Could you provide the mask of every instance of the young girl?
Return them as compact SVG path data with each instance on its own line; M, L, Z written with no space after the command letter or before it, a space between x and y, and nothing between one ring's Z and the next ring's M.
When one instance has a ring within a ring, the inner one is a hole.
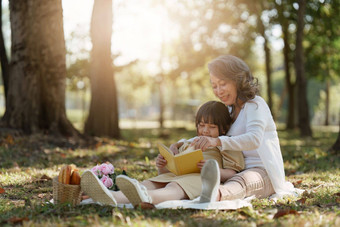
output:
M200 195L202 188L201 178L199 173L188 174L177 176L166 169L166 161L163 156L158 155L156 162L159 175L144 181L140 183L136 180L123 175L117 176L116 182L121 191L116 192L108 190L91 171L85 171L82 176L81 183L82 190L94 200L103 204L108 204L115 205L118 203L131 203L135 206L142 202L157 204L164 201L186 199L193 199ZM198 136L204 136L216 138L227 133L231 124L231 118L228 109L223 103L215 101L211 101L202 105L199 109L196 115L196 126ZM220 169L218 181L225 181L244 168L244 161L242 151L221 151L219 147L210 147L203 152L204 159L196 165L202 170L205 160L212 159L216 160ZM183 150L190 145L185 141L183 141L179 150Z

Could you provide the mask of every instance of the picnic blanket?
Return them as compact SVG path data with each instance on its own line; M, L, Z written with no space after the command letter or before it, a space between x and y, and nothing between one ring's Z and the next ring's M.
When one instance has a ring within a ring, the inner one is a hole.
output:
M243 199L239 199L233 200L222 201L207 203L199 203L199 197L193 200L172 200L163 202L156 205L155 206L156 209L189 209L212 210L235 210L242 207L252 207L251 203L250 202L254 197L254 196ZM101 205L103 205L90 199L86 199L86 200L81 201L80 205L93 204L93 203ZM123 208L127 208L131 209L133 208L132 204L118 204L117 208L118 207Z

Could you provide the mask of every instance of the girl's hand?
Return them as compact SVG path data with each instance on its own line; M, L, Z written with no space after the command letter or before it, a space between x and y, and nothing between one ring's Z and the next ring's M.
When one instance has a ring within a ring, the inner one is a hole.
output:
M156 159L156 166L158 169L162 169L166 166L167 162L161 154L158 154L157 158Z
M219 138L216 138L204 136L200 136L194 140L191 145L195 147L195 149L202 149L200 150L205 151L208 147L212 147L221 146L221 142Z
M201 170L203 167L206 161L205 160L201 160L201 161L197 163L197 167Z
M182 142L178 142L180 143L175 143L170 145L170 149L173 153L175 155L179 153L179 148L185 143Z

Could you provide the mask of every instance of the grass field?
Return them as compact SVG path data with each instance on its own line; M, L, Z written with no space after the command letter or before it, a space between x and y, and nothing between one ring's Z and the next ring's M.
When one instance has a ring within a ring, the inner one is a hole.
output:
M305 189L305 193L298 199L287 198L276 202L266 199L256 199L252 201L253 208L246 208L230 211L207 211L178 209L174 210L157 210L129 209L113 208L109 206L90 205L73 207L67 204L61 205L54 205L48 202L52 199L52 178L56 176L61 165L75 163L81 172L99 163L110 161L118 171L125 169L130 176L140 180L148 178L157 174L154 160L157 154L156 142L160 141L166 144L170 144L180 138L187 138L195 135L195 130L177 129L166 129L163 133L163 139L159 139L159 131L155 129L122 129L123 138L119 140L113 140L102 138L98 138L89 144L79 144L75 141L51 138L40 135L22 137L9 134L3 134L1 139L0 156L0 226L20 224L27 226L222 226L333 226L340 226L340 158L338 154L333 154L326 152L336 139L338 127L322 127L314 128L314 139L299 139L298 132L278 130L283 154L287 179L300 188Z

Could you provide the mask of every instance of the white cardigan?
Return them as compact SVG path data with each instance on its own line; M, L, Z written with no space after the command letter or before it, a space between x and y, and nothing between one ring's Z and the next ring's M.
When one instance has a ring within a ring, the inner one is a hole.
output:
M301 193L301 191L293 188L295 187L289 182L285 181L285 176L282 156L275 124L268 106L266 102L260 96L256 96L255 98L245 103L238 116L226 136L220 136L219 138L221 141L223 150L238 150L243 151L245 158L246 169L254 167L265 167L276 193L275 197L287 194L292 194Z

